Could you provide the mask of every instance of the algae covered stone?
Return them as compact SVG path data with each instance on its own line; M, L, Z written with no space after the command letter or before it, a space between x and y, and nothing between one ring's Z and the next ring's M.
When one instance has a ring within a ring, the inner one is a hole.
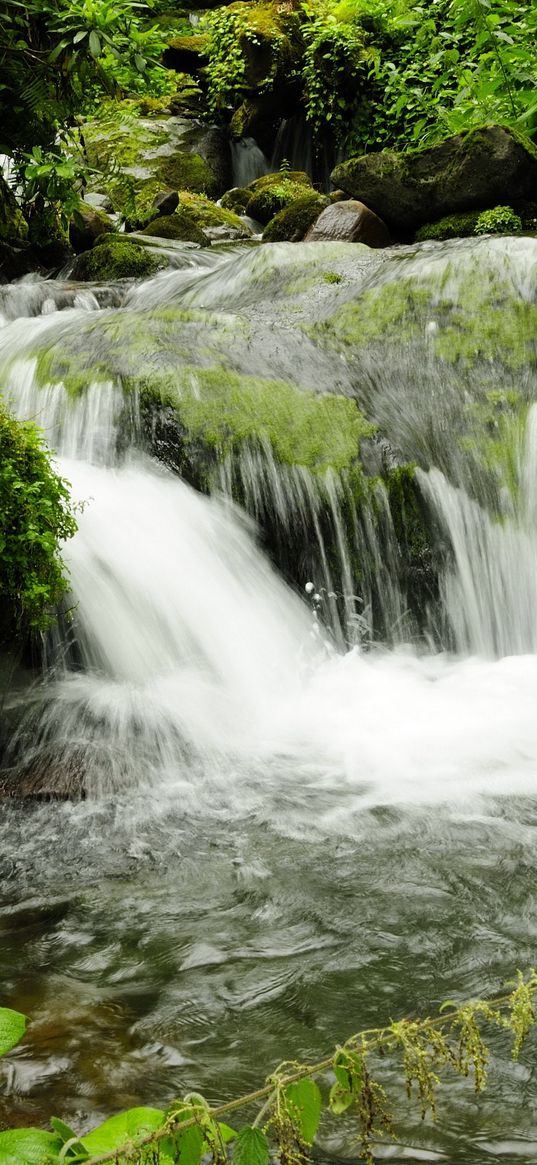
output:
M410 150L400 153L388 150L353 158L337 166L332 175L333 183L364 203L384 220L390 228L403 233L413 231L422 224L451 213L488 208L534 197L537 186L537 150L530 140L509 127L485 126L449 138L433 147Z
M205 196L189 192L182 191L180 195L180 207L187 213L200 229L204 231L209 238L247 239L251 236L251 232L244 224L238 215L231 210L217 205Z
M313 191L305 194L277 213L266 226L262 238L263 242L280 242L284 241L297 242L302 240L311 226L318 218L321 213L329 204L329 199Z
M281 171L262 176L249 185L250 197L246 207L246 213L255 220L265 225L280 211L304 196L306 192L314 190L311 181L308 175L303 172L289 172Z
M180 208L171 215L158 217L149 223L140 233L144 235L159 238L192 243L204 247L209 245L209 240L190 214L184 208Z
M123 236L107 235L94 246L91 251L86 251L76 259L72 274L73 280L88 281L112 281L125 278L147 278L166 266L166 261L162 258L150 253L150 251Z

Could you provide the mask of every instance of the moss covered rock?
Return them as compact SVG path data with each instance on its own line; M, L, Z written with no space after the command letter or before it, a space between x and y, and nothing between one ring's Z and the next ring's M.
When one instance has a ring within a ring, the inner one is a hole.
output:
M180 73L193 74L198 73L208 61L209 37L205 34L191 34L187 35L172 37L167 43L163 56L163 63L166 68L173 69Z
M251 193L246 209L246 213L255 220L265 225L279 212L304 196L307 191L313 191L311 180L306 173L298 171L291 172L278 172L262 176L249 185L248 189Z
M166 266L165 260L152 254L148 250L123 236L111 235L103 238L90 250L79 255L75 262L72 274L73 279L83 281L112 281L125 278L147 278Z
M332 175L333 183L364 203L388 223L389 227L404 234L411 232L424 223L448 214L492 207L519 199L532 198L537 187L537 150L530 140L508 127L488 126L454 136L433 147L396 153L388 150L351 159L337 166Z
M263 242L278 242L285 241L296 242L301 241L320 214L329 204L329 199L312 190L311 193L305 194L277 213L265 228L262 238Z
M222 208L228 210L233 211L237 214L245 214L248 203L251 197L251 193L248 188L240 187L235 187L225 192L220 201Z
M219 206L204 196L182 191L180 197L180 205L203 232L210 238L245 239L251 237L251 232L242 222L238 215L232 211Z
M178 241L193 243L203 247L210 245L208 238L196 223L193 217L185 209L181 208L171 215L158 217L149 223L140 233L148 236Z
M85 123L84 137L88 159L96 174L91 184L108 195L115 210L135 225L152 206L155 197L162 189L194 191L217 198L229 187L231 179L230 149L226 134L217 127L202 124L192 118L168 116L140 117L137 102L126 101L106 106L101 116Z

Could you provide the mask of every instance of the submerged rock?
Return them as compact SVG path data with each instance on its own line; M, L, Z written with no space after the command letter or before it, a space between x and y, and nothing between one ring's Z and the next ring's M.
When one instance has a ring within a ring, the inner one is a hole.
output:
M325 208L307 232L306 242L333 241L360 242L372 248L381 248L389 246L391 242L389 232L383 221L364 204L355 200L347 200L333 203Z
M410 150L399 153L388 150L353 158L337 166L332 175L333 183L364 203L385 220L390 228L403 233L413 231L422 224L450 213L488 208L522 199L534 199L537 188L537 150L531 141L511 128L499 126L487 126L454 136L433 147Z

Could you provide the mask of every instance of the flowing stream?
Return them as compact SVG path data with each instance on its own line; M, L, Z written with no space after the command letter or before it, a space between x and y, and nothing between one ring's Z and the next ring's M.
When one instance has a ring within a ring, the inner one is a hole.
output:
M268 489L255 491L264 474L292 536L309 496L306 477L272 480L270 462L242 464L249 514L232 502L224 473L211 496L203 496L144 449L134 400L128 425L120 384L98 380L76 400L60 385L39 387L35 341L52 346L115 311L146 311L173 284L175 300L210 305L244 278L240 248L207 267L207 258L137 288L90 289L38 281L1 289L0 368L14 408L42 425L81 507L78 534L65 549L74 602L47 647L45 679L14 682L4 698L13 730L7 755L41 780L62 778L67 793L84 784L87 800L3 802L0 824L0 977L3 1001L32 1016L28 1041L0 1067L0 1121L44 1124L53 1112L82 1129L120 1107L162 1103L190 1089L224 1100L254 1086L280 1060L317 1058L352 1031L404 1014L425 1014L446 999L498 991L517 967L529 967L536 958L537 590L537 414L530 409L518 449L519 492L500 520L434 464L420 469L420 487L449 553L440 576L440 600L448 635L444 644L404 642L404 632L368 649L344 646L308 603L303 587L291 589L263 553L253 515L262 520ZM397 1162L532 1162L537 1153L533 1040L516 1066L501 1035L495 1038L489 1091L478 1100L466 1084L445 1086L437 1126L419 1123L392 1066L386 1075L397 1112L398 1145L379 1154ZM356 1159L351 1124L329 1121L320 1139L320 1160ZM382 585L390 626L404 626L404 604L392 564ZM381 549L364 525L359 544L382 572ZM344 529L335 520L342 578L351 567ZM333 514L341 503L334 485Z

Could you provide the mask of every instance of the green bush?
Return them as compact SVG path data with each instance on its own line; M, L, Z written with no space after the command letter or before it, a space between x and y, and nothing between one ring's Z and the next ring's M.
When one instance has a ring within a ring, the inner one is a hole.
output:
M45 629L52 621L52 609L69 588L60 551L61 543L75 533L76 525L67 482L54 471L40 431L32 423L17 421L0 401L0 592L2 611L0 638L5 640L26 632L30 628Z
M477 235L490 234L519 234L522 230L522 222L520 217L514 211L510 206L498 206L492 209L483 211L478 217L475 227L474 233Z

